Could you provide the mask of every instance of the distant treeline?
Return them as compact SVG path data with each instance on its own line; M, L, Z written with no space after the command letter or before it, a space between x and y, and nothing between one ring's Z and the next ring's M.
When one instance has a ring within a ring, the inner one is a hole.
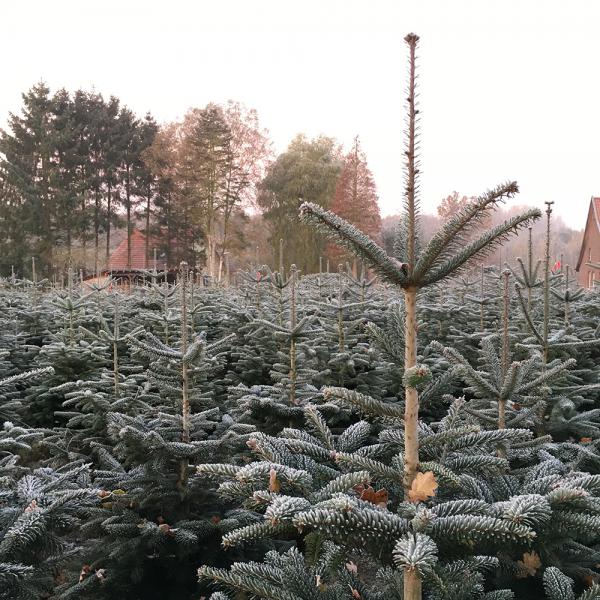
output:
M190 109L182 121L159 126L150 113L140 118L116 98L82 90L71 93L63 89L53 94L43 82L24 93L21 113L9 115L7 130L0 133L0 273L28 273L31 257L36 257L39 271L46 275L63 271L69 266L92 272L101 272L114 246L115 230L124 230L131 250L131 233L136 226L146 233L146 256L149 264L155 246L172 266L184 260L220 278L226 254L239 261L245 250L256 257L265 253L265 248L253 248L258 233L250 227L248 240L245 229L251 216L262 213L258 243L269 246L269 255L290 264L294 262L304 271L316 270L320 256L326 254L338 262L345 254L296 221L299 199L309 199L338 212L377 237L380 225L375 185L357 138L346 155L335 140L322 136L310 141L299 134L284 153L274 159L267 131L260 126L257 113L236 102Z
M83 90L51 92L43 82L24 93L21 112L9 115L7 130L0 132L0 274L30 274L31 257L36 257L39 273L47 276L64 272L70 266L90 274L102 271L117 240L127 239L129 250L134 227L147 233L145 253L149 267L155 247L166 262L175 267L182 259L220 279L226 262L233 266L295 264L304 273L318 270L321 257L329 261L331 269L351 258L345 251L327 242L321 234L297 221L300 200L310 200L336 212L382 243L391 244L393 218L387 218L382 229L376 185L358 138L347 151L335 139L323 135L310 140L300 133L283 153L274 157L268 133L260 124L256 111L236 102L190 109L181 121L159 125L149 113L139 118L117 98ZM557 221L556 244L572 263L579 236ZM454 194L441 201L439 217L423 217L437 222L467 199ZM517 240L508 245L507 256L520 254L523 243Z

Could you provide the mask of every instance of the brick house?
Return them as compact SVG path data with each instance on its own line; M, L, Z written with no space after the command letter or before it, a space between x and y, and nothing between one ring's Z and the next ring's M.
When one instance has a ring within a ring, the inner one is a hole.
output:
M582 244L576 268L579 287L590 288L594 286L594 282L600 282L600 197L591 197L588 215L583 237Z

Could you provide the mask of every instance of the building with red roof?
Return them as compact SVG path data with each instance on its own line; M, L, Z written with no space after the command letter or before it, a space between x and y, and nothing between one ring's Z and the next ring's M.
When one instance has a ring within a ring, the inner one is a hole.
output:
M593 287L595 282L600 283L600 197L591 197L589 209L580 252L576 268L578 275L578 282L581 287L589 288Z
M131 234L131 249L129 254L128 249L128 241L126 236L110 255L106 269L102 273L106 275L111 275L118 279L127 279L131 281L135 278L142 276L144 271L156 269L162 272L168 272L174 270L173 266L168 264L163 252L157 252L156 266L154 263L154 258L155 248L160 248L159 240L151 238L148 245L148 250L149 256L146 256L146 237L141 231L134 229Z

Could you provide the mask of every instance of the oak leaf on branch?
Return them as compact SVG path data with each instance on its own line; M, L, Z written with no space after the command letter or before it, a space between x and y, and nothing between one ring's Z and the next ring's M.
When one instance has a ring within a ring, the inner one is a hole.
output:
M530 576L534 576L539 568L543 565L538 554L534 551L531 552L524 552L522 560L517 561L518 565L523 568L523 573L516 577L523 578Z
M369 502L383 508L387 507L388 499L388 492L385 488L375 491L375 489L369 485L358 484L354 489L362 500Z
M424 473L418 472L412 483L409 493L409 501L414 503L427 500L429 498L434 496L438 487L438 484L432 471L428 471Z

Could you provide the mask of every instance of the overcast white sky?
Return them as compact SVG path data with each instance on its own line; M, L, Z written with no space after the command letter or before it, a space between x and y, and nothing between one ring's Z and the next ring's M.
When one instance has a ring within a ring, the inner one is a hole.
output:
M235 99L257 109L263 125L269 129L277 152L283 151L296 133L332 135L348 146L358 133L377 183L383 215L398 212L402 194L402 157L403 91L406 68L405 34L413 30L421 36L420 62L422 125L422 201L429 212L453 189L471 196L506 179L516 179L522 188L518 202L542 206L545 200L555 200L556 211L573 227L583 228L590 196L600 193L600 2L580 0L509 1L279 0L3 0L0 4L0 124L4 125L7 113L20 109L20 94L42 78L53 89L86 87L117 96L139 114L150 110L160 122L180 118L189 107Z

